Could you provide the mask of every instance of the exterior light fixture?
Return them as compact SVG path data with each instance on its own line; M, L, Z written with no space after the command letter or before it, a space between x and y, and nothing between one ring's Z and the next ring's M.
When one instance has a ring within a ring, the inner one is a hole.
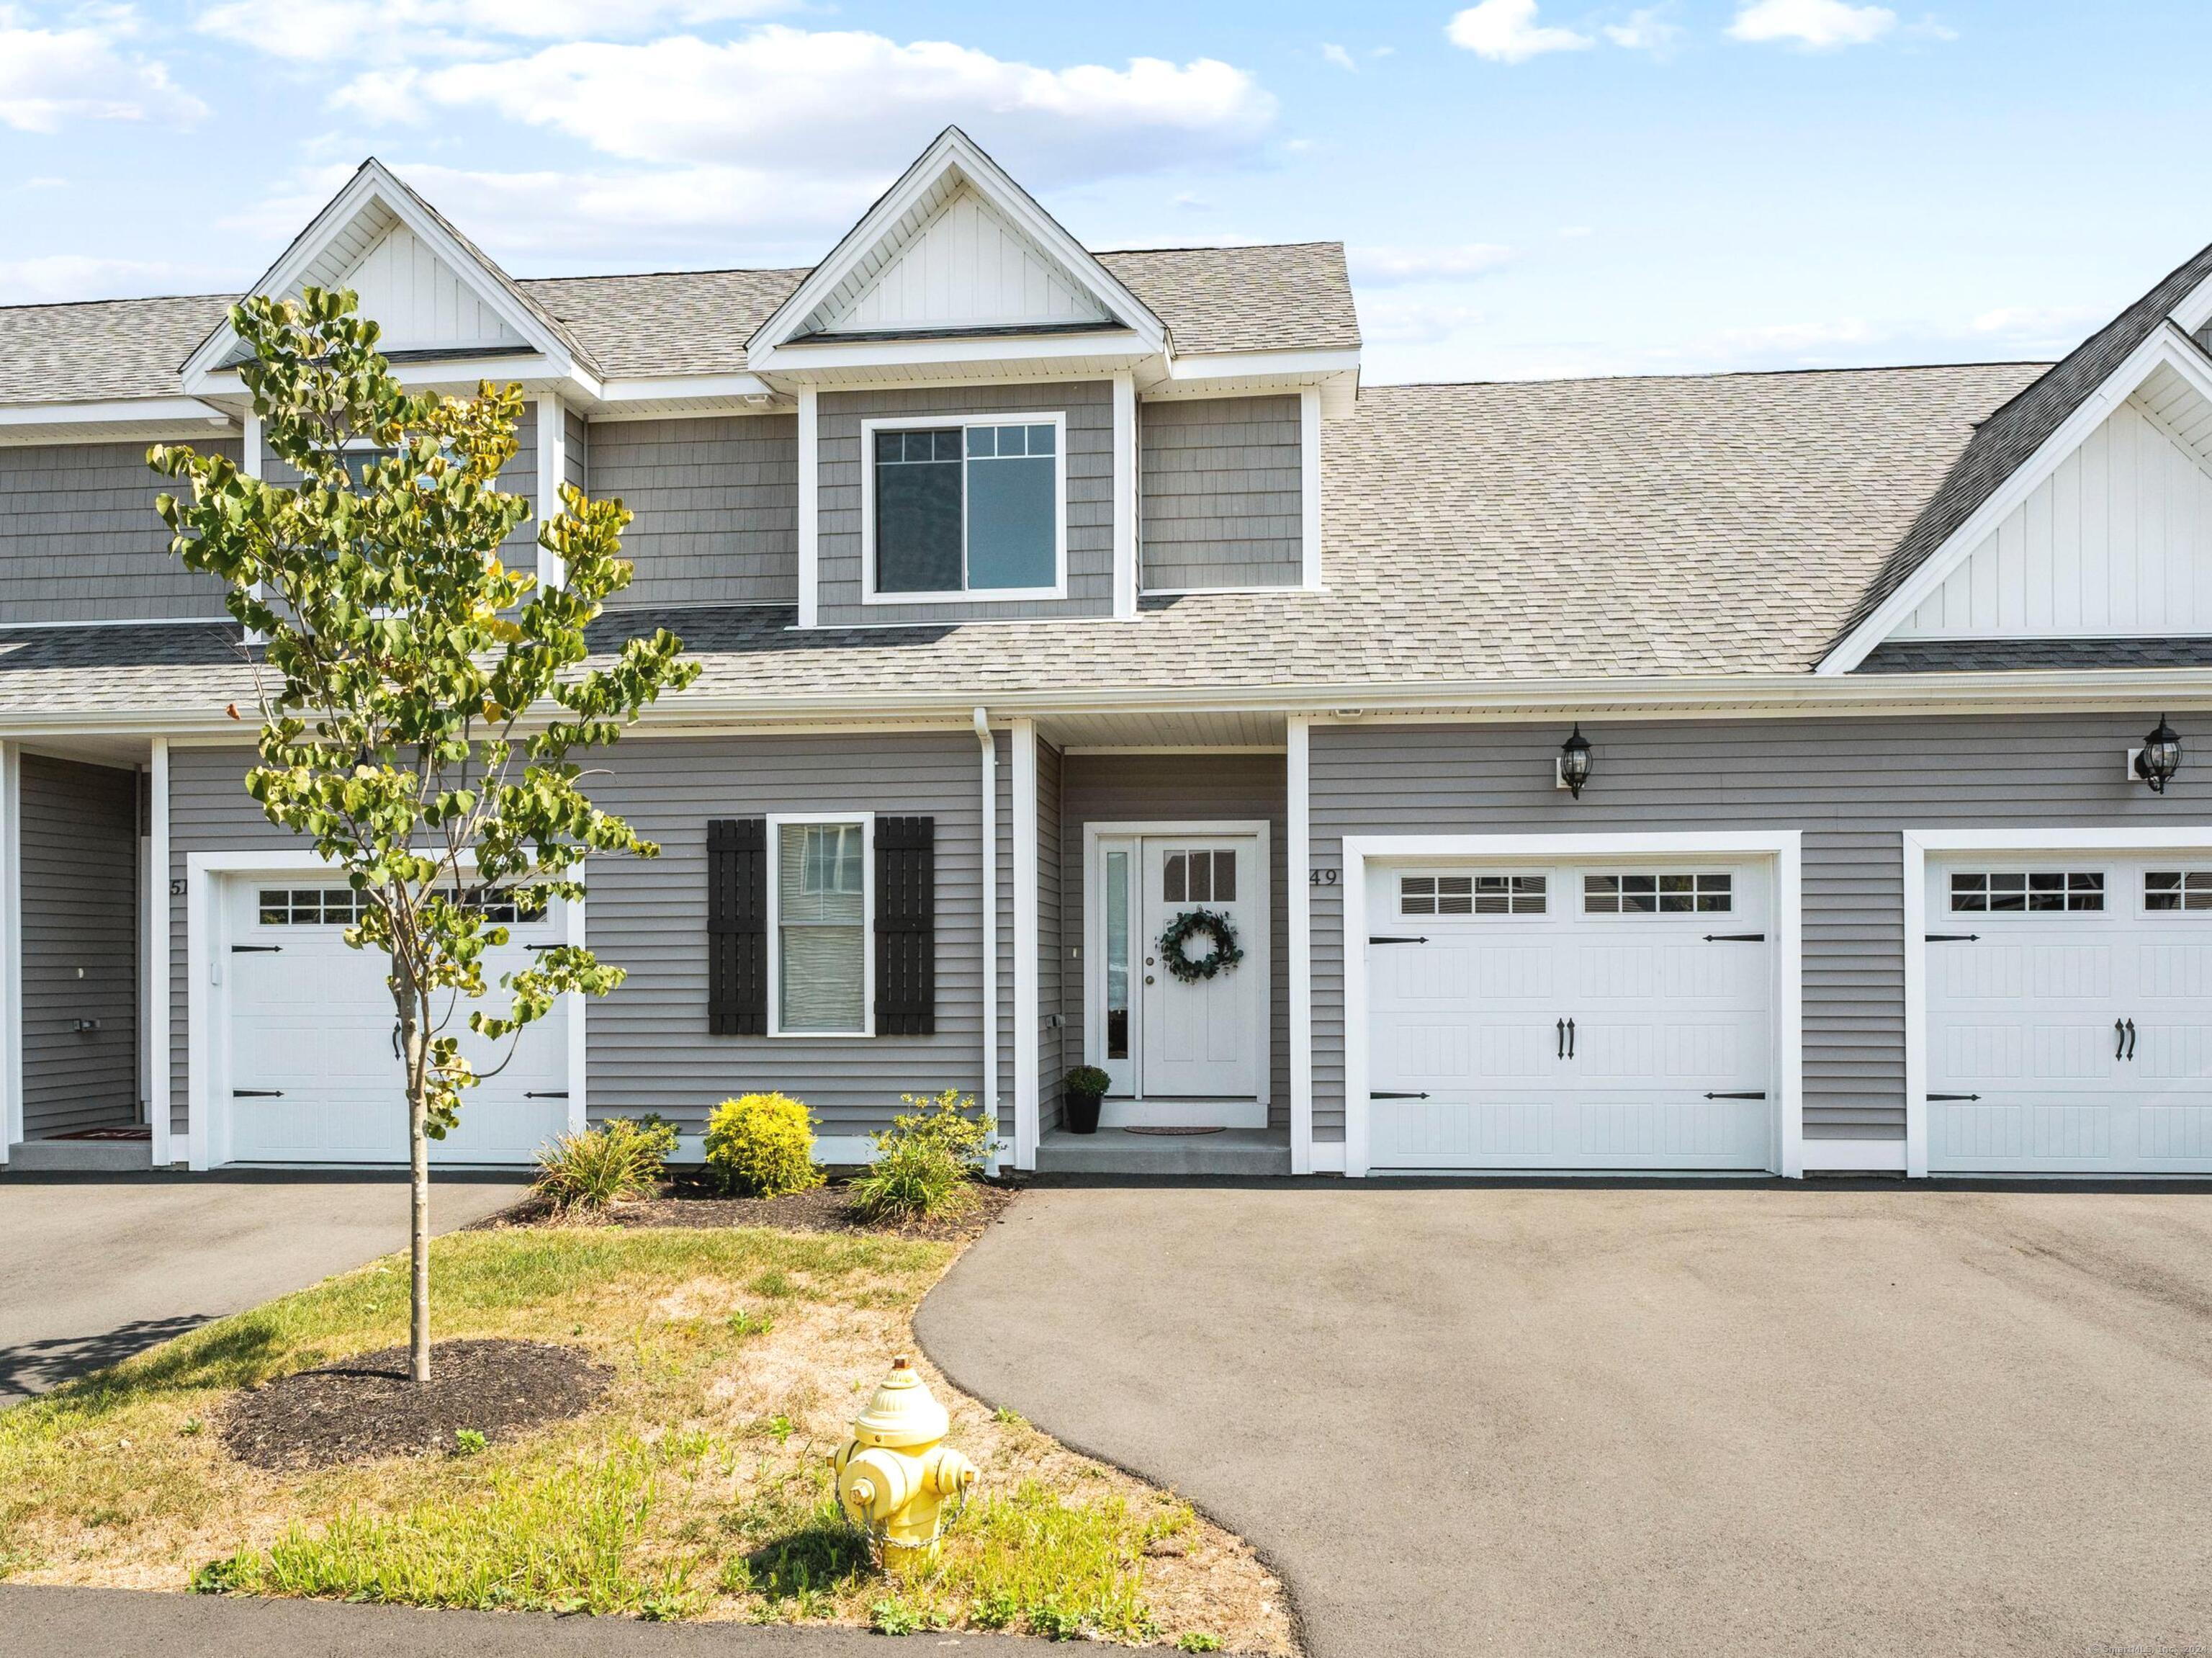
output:
M2143 745L2130 756L2130 770L2133 777L2147 783L2153 793L2164 794L2167 782L2178 772L2181 759L2181 745L2178 735L2170 728L2162 714L2156 728L2143 739Z
M1570 737L1562 746L1555 763L1555 787L1568 789L1577 799L1589 780L1592 767L1590 742L1581 734L1577 722Z

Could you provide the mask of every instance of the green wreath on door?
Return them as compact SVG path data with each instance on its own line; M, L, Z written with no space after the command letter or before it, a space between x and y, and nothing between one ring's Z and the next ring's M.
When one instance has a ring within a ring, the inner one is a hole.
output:
M1245 955L1229 917L1218 911L1194 908L1180 913L1170 923L1158 939L1158 949L1170 972L1185 983L1203 983L1235 966ZM1188 941L1202 936L1211 945L1205 954L1194 957L1187 954L1184 948Z

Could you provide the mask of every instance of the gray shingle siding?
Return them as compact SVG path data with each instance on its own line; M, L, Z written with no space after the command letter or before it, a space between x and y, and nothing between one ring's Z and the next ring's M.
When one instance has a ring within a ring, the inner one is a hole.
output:
M591 490L596 497L620 497L635 516L623 539L636 574L615 602L623 608L690 604L795 604L797 597L797 417L763 415L606 423L592 427Z
M1297 584L1304 579L1300 399L1289 395L1151 403L1140 411L1141 584L1146 590Z
M173 619L223 615L222 584L188 570L169 551L169 533L154 509L155 497L176 487L148 468L144 442L0 448L0 624ZM196 441L194 447L237 460L241 452L235 440Z
M139 849L137 773L28 754L20 763L23 1123L27 1138L39 1138L83 1129L127 1125L138 1121L139 1085L137 917ZM78 1021L96 1021L96 1030L79 1031Z
M1280 1128L1289 1123L1288 910L1285 851L1287 836L1285 759L1278 754L1165 753L1130 755L1068 754L1063 763L1060 819L1060 955L1085 939L1085 834L1087 826L1098 822L1266 821L1269 824L1270 954L1273 982L1269 989L1270 1123ZM1082 962L1070 959L1062 984L1060 1007L1065 1023L1061 1035L1066 1065L1084 1063L1086 1016Z
M925 623L982 618L1063 618L1112 614L1113 541L1112 506L1113 424L1111 382L1097 381L832 393L819 398L819 622L825 626ZM1066 416L1067 596L1062 600L870 605L862 604L862 420L868 418L942 415L950 418L999 412L1065 411Z
M1320 727L1312 735L1313 865L1339 869L1346 834L1581 833L1633 831L1802 829L1803 838L1805 1124L1808 1139L1899 1138L1904 1130L1904 998L1901 831L1907 827L2205 823L2212 808L2212 779L2183 773L2162 798L2124 780L2119 760L2144 723L2142 716L2073 716L1583 724L1595 749L1593 782L1578 802L1553 785L1553 761L1564 733L1553 726ZM1343 952L1341 889L1313 888L1316 1137L1340 1138L1343 1121Z

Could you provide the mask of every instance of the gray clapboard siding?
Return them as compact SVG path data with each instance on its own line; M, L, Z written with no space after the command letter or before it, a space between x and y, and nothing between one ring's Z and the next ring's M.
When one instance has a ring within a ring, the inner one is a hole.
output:
M155 497L177 486L148 467L143 442L0 448L0 624L169 619L223 616L222 583L189 570L169 552L169 533L154 509ZM236 439L194 440L194 448L237 461L242 451Z
M1066 1065L1083 1063L1085 1035L1085 972L1066 951L1085 942L1085 830L1091 823L1117 821L1267 820L1270 826L1270 954L1273 978L1269 990L1270 1123L1281 1127L1289 1125L1288 947L1285 851L1287 832L1285 759L1278 754L1163 753L1153 755L1067 754L1063 762L1060 815L1060 948L1055 954L1068 963L1061 987L1062 1040Z
M1139 414L1141 582L1146 590L1271 585L1297 586L1304 577L1300 402L1296 395L1159 401L1144 405Z
M2162 798L2124 778L2124 755L2154 716L2076 716L1583 724L1595 749L1593 780L1579 802L1553 786L1553 760L1565 729L1553 725L1316 728L1312 746L1313 864L1340 869L1344 835L1790 829L1803 831L1805 1130L1809 1139L1899 1138L1904 1128L1904 1017L1901 829L1920 827L2212 824L2212 777L2186 768ZM1340 890L1314 888L1315 1119L1319 1139L1340 1139L1343 1124L1343 938Z
M588 492L590 486L590 454L592 428L577 411L563 408L564 460L563 483Z
M818 620L824 626L939 622L989 617L1045 618L1111 615L1113 568L1112 490L1113 424L1111 382L1091 381L826 393L819 398ZM867 418L933 415L957 416L1000 412L1063 411L1066 414L1067 596L1060 600L867 606L862 603L861 422Z
M624 552L635 568L632 583L616 600L624 607L702 604L795 604L797 597L797 420L789 414L602 423L592 428L591 489L597 497L620 497L635 516L624 538Z
M140 1098L137 1009L138 778L135 771L26 754L20 767L23 1120L27 1139L137 1122ZM95 1031L78 1032L80 1020L97 1021Z

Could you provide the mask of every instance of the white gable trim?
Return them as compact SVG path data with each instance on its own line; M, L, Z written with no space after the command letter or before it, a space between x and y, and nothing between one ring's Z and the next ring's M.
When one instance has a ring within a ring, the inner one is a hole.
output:
M2170 368L2203 397L2212 403L2212 362L2172 319L2161 324L1908 578L1829 653L1814 671L1830 676L1851 673L1914 612L2063 462L2161 366Z
M2188 334L2195 335L2212 321L2212 277L2208 277L2175 306L2170 314L2173 322Z
M957 127L948 127L757 330L747 343L748 367L764 373L782 365L778 357L804 325L891 235L899 222L954 175L1040 249L1097 302L1109 318L1134 332L1146 355L1165 350L1165 329L1156 316Z
M371 158L361 168L248 291L254 296L282 296L302 282L317 261L365 216L379 210L408 229L465 283L483 305L552 365L555 374L566 376L575 366L566 346L441 223L425 210L382 163ZM186 359L180 372L187 392L202 392L237 339L236 333L227 320ZM381 233L371 237L364 255L383 239Z

